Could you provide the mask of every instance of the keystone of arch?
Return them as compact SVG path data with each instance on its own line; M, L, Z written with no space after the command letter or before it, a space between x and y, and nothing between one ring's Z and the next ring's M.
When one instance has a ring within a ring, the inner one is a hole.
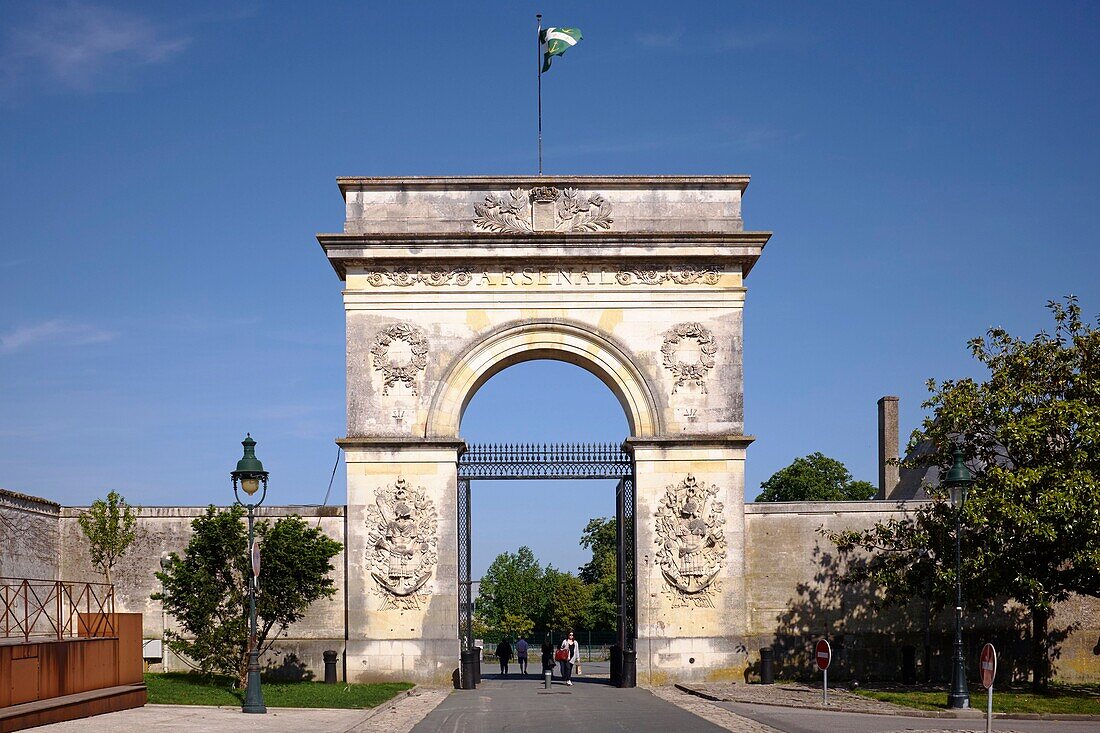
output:
M484 337L457 357L445 374L433 398L427 424L427 437L457 437L462 416L471 399L485 382L507 367L529 360L548 359L568 362L587 370L601 380L618 399L627 417L632 437L654 437L660 434L659 413L650 387L626 351L602 335L583 325L556 321L539 321L507 326Z

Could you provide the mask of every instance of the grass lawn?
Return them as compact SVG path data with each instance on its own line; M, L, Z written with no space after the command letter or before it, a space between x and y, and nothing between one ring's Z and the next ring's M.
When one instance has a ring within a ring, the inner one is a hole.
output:
M315 682L271 683L264 682L262 686L264 701L267 707L339 708L357 709L374 707L413 687L410 683L353 684L349 685L340 684L330 685ZM231 678L220 676L207 676L190 673L176 673L156 674L148 673L144 675L149 703L224 706L238 706L243 702L244 690L235 689Z
M1012 713L1047 713L1100 715L1100 685L1069 686L1052 685L1049 694L1039 695L1032 693L1025 688L1000 689L994 686L993 712ZM896 689L882 690L866 689L850 690L856 694L891 703L924 710L946 710L947 687L940 689ZM985 711L987 695L984 687L971 687L971 707Z

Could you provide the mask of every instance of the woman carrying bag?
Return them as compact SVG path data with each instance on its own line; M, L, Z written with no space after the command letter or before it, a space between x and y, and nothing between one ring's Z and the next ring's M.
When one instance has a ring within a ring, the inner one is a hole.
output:
M562 642L559 648L555 653L555 660L559 662L561 667L561 674L567 685L572 685L571 677L573 666L579 662L579 646L574 638L574 634L571 630Z

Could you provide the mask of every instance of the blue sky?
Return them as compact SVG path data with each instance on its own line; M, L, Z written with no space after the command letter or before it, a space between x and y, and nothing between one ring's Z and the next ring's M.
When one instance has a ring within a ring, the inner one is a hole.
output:
M535 171L534 13L540 9L549 25L580 26L586 37L543 78L546 173L751 174L744 207L747 228L776 232L747 282L745 353L747 431L757 436L747 464L749 494L793 458L818 450L844 461L856 477L876 481L875 400L899 394L903 435L919 423L925 380L975 374L964 341L997 324L1026 337L1047 325L1044 302L1074 292L1088 314L1100 312L1098 91L1100 6L1093 3L631 3L628 7L602 3L160 3L4 2L0 18L0 487L83 504L113 488L144 505L224 503L241 436L250 429L272 474L272 502L317 504L323 499L344 424L342 288L312 236L342 227L336 175L513 174ZM569 366L532 364L503 372L474 399L461 432L469 440L617 440L626 432L621 410L601 385ZM589 516L611 512L608 489L498 484L474 494L479 526L510 527L515 514L532 516L532 528L478 542L482 560L534 533L545 559L569 569L584 559L571 541ZM341 472L329 501L344 501Z

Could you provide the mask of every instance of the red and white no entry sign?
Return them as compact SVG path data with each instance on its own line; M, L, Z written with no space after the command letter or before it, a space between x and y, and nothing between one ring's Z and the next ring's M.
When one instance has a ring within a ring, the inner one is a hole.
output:
M987 689L992 687L997 668L997 655L994 647L991 643L986 643L983 648L980 657L980 672L982 685Z
M819 639L815 646L815 660L818 667L822 670L827 670L831 661L831 647L828 641L824 639Z

